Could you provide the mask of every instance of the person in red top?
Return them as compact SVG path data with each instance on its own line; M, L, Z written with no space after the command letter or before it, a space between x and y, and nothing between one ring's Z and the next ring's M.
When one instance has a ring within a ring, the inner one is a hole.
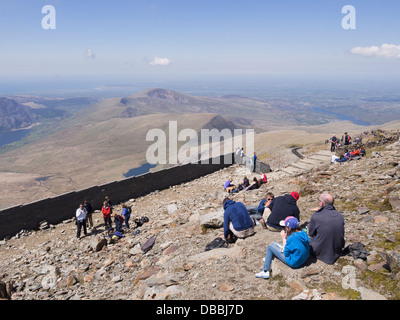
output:
M360 154L360 150L358 149L354 151L349 154L354 157L357 156L362 156Z
M105 225L106 231L110 228L112 227L111 213L112 211L111 207L106 200L105 202L104 200L103 204L103 208L102 206L101 212L103 216Z
M261 179L261 184L267 183L267 177L265 173L261 172L261 177L260 181Z

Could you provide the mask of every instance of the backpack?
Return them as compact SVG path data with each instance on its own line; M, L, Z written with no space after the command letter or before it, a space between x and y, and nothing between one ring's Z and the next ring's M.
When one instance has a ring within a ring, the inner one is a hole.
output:
M149 221L148 217L144 216L144 217L139 218L141 219L137 218L135 220L137 227L139 227L143 225L145 223Z
M228 245L226 241L220 237L219 237L215 239L210 243L206 246L205 251L207 251L218 248L226 248Z
M124 237L124 235L119 231L117 231L112 235L117 237L120 238Z
M368 255L370 254L365 248L364 244L360 242L356 242L346 247L343 251L344 254L353 256L354 259L359 259L366 260Z

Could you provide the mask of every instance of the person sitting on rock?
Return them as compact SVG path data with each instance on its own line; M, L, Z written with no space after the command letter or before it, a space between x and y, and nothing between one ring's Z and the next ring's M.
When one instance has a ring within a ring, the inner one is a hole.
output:
M265 173L261 172L260 184L264 184L268 182L267 177Z
M360 154L362 157L365 156L366 152L365 153L365 149L362 145L359 150L360 150Z
M284 220L279 222L286 229L281 231L282 244L274 242L268 246L266 253L263 270L255 275L258 278L262 278L266 279L270 278L270 272L272 259L276 257L287 265L293 268L299 268L309 258L309 238L306 231L302 231L304 226L299 226L299 221L296 217L289 216Z
M230 193L235 189L235 185L232 184L232 178L230 178L225 182L224 186L224 190L228 192L229 193Z
M237 189L239 190L237 191L241 191L243 190L250 185L249 181L246 175L245 177L244 175L243 182L239 184Z
M273 193L272 192L268 192L266 195L266 197L260 201L257 212L258 211L262 216L261 220L260 218L260 223L263 228L266 229L266 222L271 212L269 206L273 199L275 198Z
M243 187L246 188L250 185L249 181L247 177L248 176L244 176L243 181Z
M236 202L226 197L223 202L224 214L224 220L223 224L225 240L231 243L235 241L237 237L238 238L245 238L254 234L254 220L251 219L247 210L245 206L242 202Z
M253 181L247 188L244 189L247 191L258 189L260 186L260 184L259 180L257 180L256 176L255 178L254 176Z
M314 256L318 259L328 264L334 264L338 258L342 255L342 250L345 244L344 233L344 216L334 208L334 197L327 193L323 193L318 197L319 205L316 212L311 217L308 227L308 232L310 239L310 254Z
M266 221L266 225L267 229L271 231L279 232L284 228L280 225L280 221L285 219L289 216L293 216L299 220L300 220L300 211L297 205L297 201L299 198L299 192L292 192L291 194L287 194L274 198L270 204L269 203L269 208L271 212Z

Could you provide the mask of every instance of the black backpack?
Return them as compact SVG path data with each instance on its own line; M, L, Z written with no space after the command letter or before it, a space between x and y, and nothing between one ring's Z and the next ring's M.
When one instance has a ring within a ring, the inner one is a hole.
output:
M226 248L228 245L226 241L220 237L219 237L215 239L210 243L206 246L205 251L207 251L218 248Z

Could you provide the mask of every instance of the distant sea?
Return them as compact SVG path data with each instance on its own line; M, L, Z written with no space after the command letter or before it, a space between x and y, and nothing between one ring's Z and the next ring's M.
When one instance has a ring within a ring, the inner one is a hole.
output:
M350 96L355 93L373 97L378 96L398 95L400 82L388 79L375 79L368 81L364 79L343 79L343 77L331 77L292 75L250 75L198 75L194 76L184 75L177 76L159 75L135 75L130 77L110 76L91 78L78 77L74 78L62 77L46 78L0 79L0 96L21 95L33 95L67 97L98 97L103 98L128 96L147 89L156 88L162 88L196 96L212 96L235 95L251 97L274 99L317 97L327 97Z

